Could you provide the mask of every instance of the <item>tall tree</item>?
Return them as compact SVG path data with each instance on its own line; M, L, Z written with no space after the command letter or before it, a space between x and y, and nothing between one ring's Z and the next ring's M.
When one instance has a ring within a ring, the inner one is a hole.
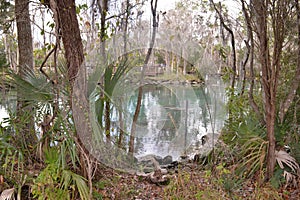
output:
M17 30L18 50L19 56L18 63L19 67L18 72L21 77L22 77L27 69L33 70L33 48L31 28L29 9L29 0L15 0L15 11ZM23 134L24 141L27 146L33 146L36 144L37 140L34 129L34 124L32 112L32 108L26 105L26 102L24 102L20 99L18 99L18 103L17 110L19 116L26 115L28 120L25 121L25 127L21 127L21 134Z
M275 75L277 74L271 66L270 59L269 45L268 36L268 27L267 23L268 13L268 9L269 3L265 1L253 0L253 5L255 12L257 27L257 34L259 42L259 54L258 56L261 67L262 75L262 84L264 92L265 116L266 125L267 131L267 136L269 143L268 147L267 164L267 171L266 178L269 179L273 174L275 166L275 135L274 130L275 124L276 110L276 106L275 102L277 82Z
M273 176L276 162L275 153L276 138L275 137L275 129L279 100L277 95L278 91L278 84L280 76L282 63L282 55L284 48L285 40L288 35L288 29L286 21L291 20L292 17L289 0L273 1L254 0L250 2L253 9L252 10L255 22L253 30L255 30L258 41L258 59L260 64L261 76L261 82L263 90L264 120L266 125L268 144L267 166L266 177L267 180ZM295 89L297 89L299 82L297 82L295 87L292 82L291 92L294 93ZM287 100L292 102L291 95L287 95ZM287 110L290 104L286 104L284 109ZM269 40L271 34L274 39ZM299 78L297 73L295 79ZM298 6L297 0L296 5Z
M57 44L55 48L58 46L60 39L62 39L64 50L64 56L66 60L67 70L67 74L71 87L71 92L72 96L78 97L78 91L83 91L80 93L82 101L85 100L86 91L84 88L86 84L82 80L82 84L76 87L83 87L81 88L76 88L76 95L73 87L78 74L80 70L84 60L83 46L81 37L80 33L79 24L77 19L76 10L75 0L51 0L49 1L45 1L44 4L50 7L53 13L53 17L56 25L56 30ZM85 116L86 108L85 111L82 107L87 105L87 102L80 102L84 106L78 104L80 103L75 103L71 97L70 103L73 114L74 122L76 125L76 140L79 144L80 162L82 174L89 179L90 185L91 188L91 179L88 172L86 170L86 162L85 164L86 159L83 159L86 154L84 150L80 149L83 145L80 139L80 135L84 135L88 130L88 126L86 122ZM54 81L54 84L57 84L57 81ZM85 76L79 76L84 78Z

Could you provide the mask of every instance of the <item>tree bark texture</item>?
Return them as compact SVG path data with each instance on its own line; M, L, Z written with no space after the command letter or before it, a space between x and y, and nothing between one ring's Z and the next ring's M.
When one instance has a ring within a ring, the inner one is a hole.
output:
M262 0L253 0L253 4L255 12L257 28L257 35L259 42L259 59L261 67L262 73L262 85L264 93L264 103L265 109L264 111L266 124L268 144L267 167L266 180L270 179L273 175L275 166L275 132L274 132L276 112L276 87L274 87L275 80L273 76L275 72L271 66L270 62L270 58L268 42L268 33L267 18L268 14L267 13L268 3Z
M71 84L72 85L77 75L79 69L84 60L83 47L76 12L75 0L50 0L51 8L54 14L54 18L56 23L58 37L61 37L63 42L68 71L68 77Z
M29 0L16 0L15 3L15 10L17 26L18 37L17 35L18 43L19 59L19 63L18 63L20 67L19 70L19 74L23 76L23 72L22 67L25 66L29 67L31 70L33 67L33 49L32 38L31 27L29 11Z
M63 39L62 40L64 48L64 55L67 63L67 67L68 71L67 73L70 85L71 85L71 96L70 102L73 114L74 122L76 126L76 140L78 141L80 157L81 172L83 176L87 178L91 182L90 171L89 164L89 160L85 158L89 153L85 151L87 151L86 147L88 144L82 144L82 138L85 137L84 142L91 141L90 134L92 131L87 118L86 120L86 115L89 110L86 96L87 92L85 74L85 70L82 66L84 60L83 47L79 26L76 13L76 9L75 0L50 0L50 5L56 25L56 30L57 40ZM78 83L77 75L80 69L81 74L79 77L80 83ZM80 99L80 102L76 101ZM73 86L76 87L74 90ZM74 86L75 82L77 84Z
M33 49L32 36L30 19L29 8L29 0L15 0L15 10L17 30L18 47L18 51L19 55L18 62L19 67L18 72L21 77L24 77L25 70L33 70ZM25 140L26 145L34 146L36 144L37 140L34 129L34 120L32 114L32 107L26 106L24 101L18 99L18 103L17 108L18 115L22 115L27 114L29 115L28 121L26 121L24 126L21 131ZM23 123L25 122L20 122Z

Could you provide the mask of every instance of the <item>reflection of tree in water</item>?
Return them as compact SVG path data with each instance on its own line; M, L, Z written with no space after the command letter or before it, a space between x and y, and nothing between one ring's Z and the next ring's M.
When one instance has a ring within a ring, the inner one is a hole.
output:
M129 114L131 119L133 118L134 112L137 102L137 94L138 90L137 89L134 93L134 95L130 96L130 97L128 101L127 105L125 105L126 110ZM145 123L147 123L145 111L145 105L143 104L142 103L141 107L138 120L137 123L137 125L145 125ZM147 93L144 92L143 96L143 100L144 98L145 100Z
M211 102L213 101L205 88L196 87L193 89L187 89L187 87L173 86L166 87L159 85L149 85L144 86L141 110L139 114L136 139L135 140L135 152L137 155L141 155L153 153L159 155L172 155L172 152L178 152L182 148L184 140L185 101L188 100L189 105L188 112L188 134L187 138L188 144L194 142L198 133L205 134L209 131L211 126L209 113L208 109L212 109ZM129 130L133 114L135 109L137 96L137 91L132 91L132 93L128 93L123 96L124 100L122 106L124 110L124 119L125 131L129 132ZM125 135L124 141L124 145L127 146L129 135ZM120 134L116 132L117 135Z
M158 147L165 144L170 142L174 138L176 130L179 127L181 115L180 107L180 103L177 98L175 93L170 88L161 86L152 86L148 87L145 87L144 94L143 102L147 101L147 97L151 97L157 101L152 103L155 105L159 105L161 107L162 111L157 119L154 119L158 125L161 121L161 126L156 129L150 136L148 133L147 137L141 138L136 138L136 149L141 152L143 151L145 143L149 144L151 143ZM140 130L143 131L148 131L146 130Z
M178 129L180 123L181 115L180 107L180 103L176 95L176 91L173 89L165 87L162 87L161 99L160 97L159 100L160 105L163 105L166 111L167 117L163 128L161 130L174 132Z
M211 99L208 90L205 89L205 86L203 86L200 90L196 90L195 93L198 98L199 99L198 104L201 109L201 121L203 125L204 129L205 127L206 132L208 131L208 127L210 124L210 118L208 109L212 109L211 106ZM209 105L210 107L208 107Z

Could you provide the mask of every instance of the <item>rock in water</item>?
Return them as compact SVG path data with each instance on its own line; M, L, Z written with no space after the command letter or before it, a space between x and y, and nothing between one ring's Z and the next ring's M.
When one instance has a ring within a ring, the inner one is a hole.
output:
M167 155L169 156L165 156L162 160L162 163L160 164L165 165L171 164L173 160L172 157L173 156Z

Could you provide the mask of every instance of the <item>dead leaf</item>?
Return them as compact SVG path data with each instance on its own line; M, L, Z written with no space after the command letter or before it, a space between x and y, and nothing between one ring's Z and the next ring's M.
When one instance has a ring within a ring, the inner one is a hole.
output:
M14 188L10 188L12 189L7 189L2 192L0 198L0 200L14 200L15 199L14 196Z

